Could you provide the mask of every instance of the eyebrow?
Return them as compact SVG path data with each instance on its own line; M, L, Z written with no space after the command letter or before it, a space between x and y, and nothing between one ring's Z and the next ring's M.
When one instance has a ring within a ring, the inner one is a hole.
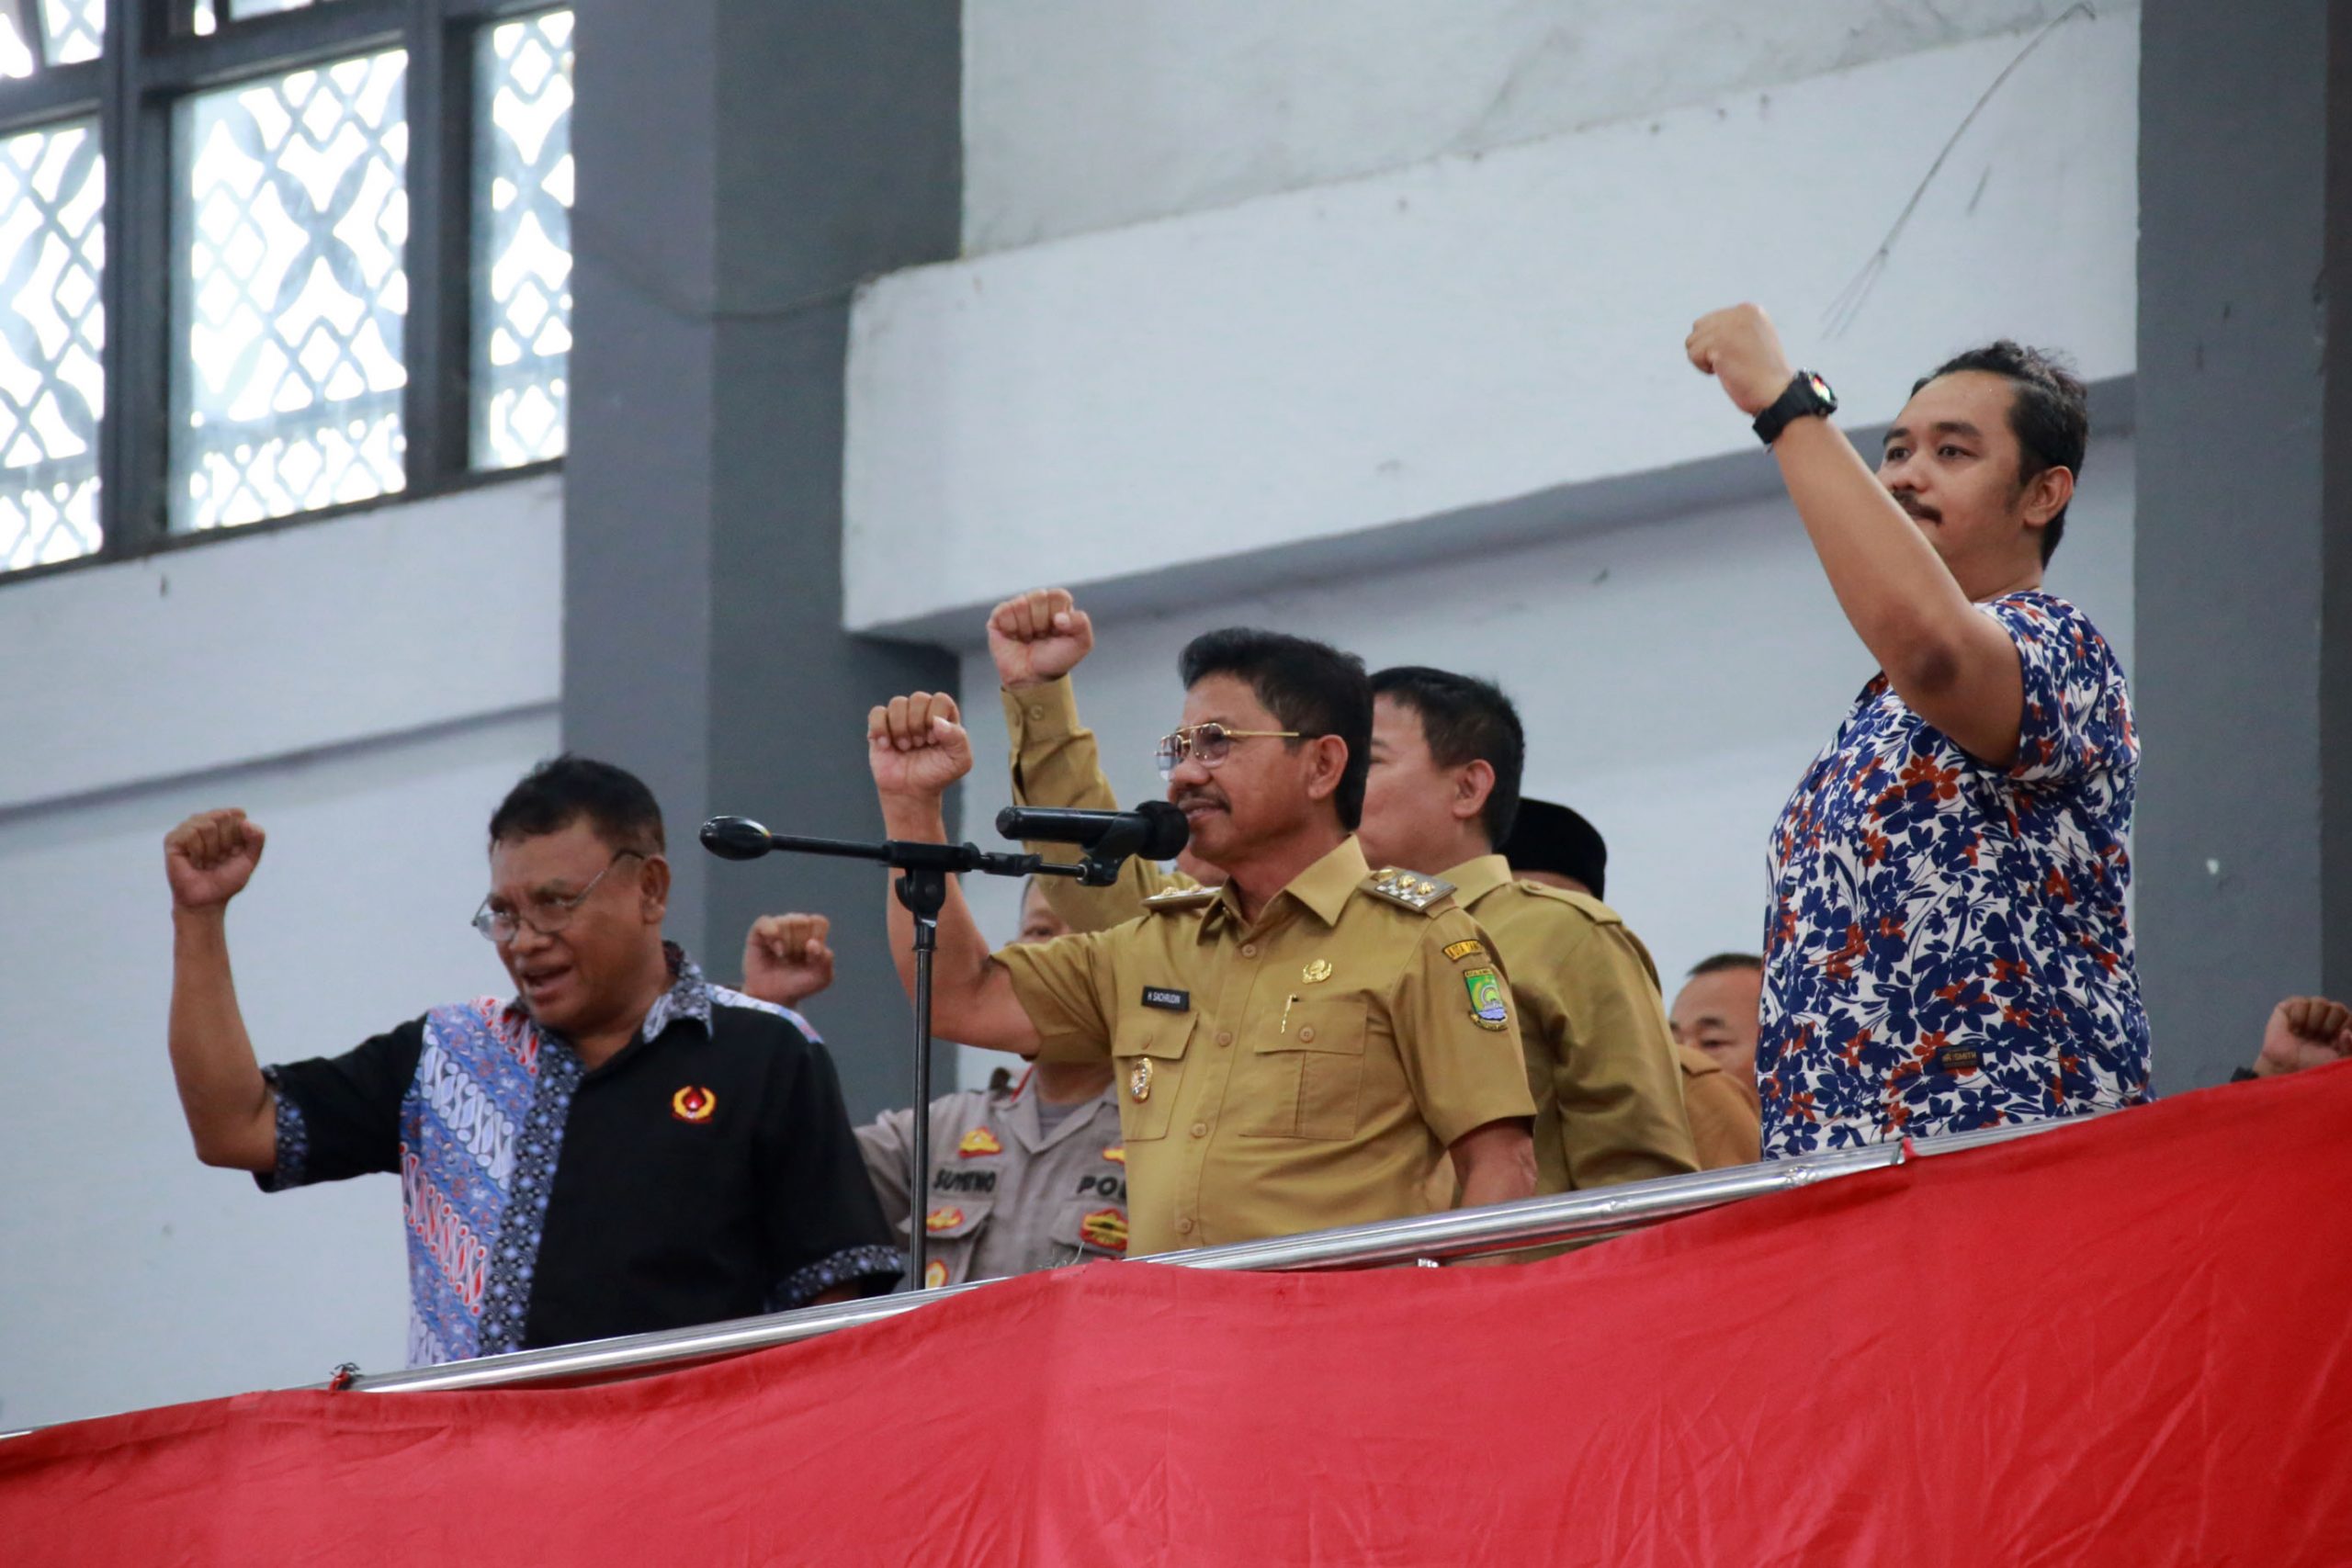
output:
M1937 423L1929 427L1931 433L1955 434L1974 439L1982 439L1982 431L1971 423L1963 421L1946 421ZM1907 427L1898 425L1890 429L1883 439L1883 446L1891 444L1899 439L1908 439L1911 434Z

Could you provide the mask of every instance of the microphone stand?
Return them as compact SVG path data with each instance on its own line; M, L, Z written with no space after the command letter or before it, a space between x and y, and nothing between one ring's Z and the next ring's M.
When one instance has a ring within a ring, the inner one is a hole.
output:
M930 1159L932 976L937 941L937 918L944 904L948 875L976 873L1004 876L1054 875L1078 878L1084 886L1103 886L1116 883L1121 863L1135 852L1114 844L1109 834L1076 864L1047 863L1036 854L984 852L968 842L955 844L891 840L870 842L773 834L754 821L740 817L718 816L706 822L699 834L706 848L724 859L747 860L779 852L873 861L900 872L893 885L896 897L913 918L914 1106L909 1180L910 1284L916 1291L926 1289L927 1243L926 1216Z

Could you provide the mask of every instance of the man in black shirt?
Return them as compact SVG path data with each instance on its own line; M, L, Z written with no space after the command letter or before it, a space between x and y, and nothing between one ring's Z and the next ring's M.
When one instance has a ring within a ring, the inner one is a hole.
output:
M401 1176L411 1265L411 1365L704 1323L887 1290L902 1268L864 1172L830 1059L787 1010L712 985L662 932L670 877L659 807L639 779L612 765L565 756L534 769L503 802L490 823L492 887L473 922L496 946L518 994L438 1008L342 1055L261 1068L237 1007L225 936L225 908L258 865L265 836L240 810L207 811L180 825L164 840L175 931L169 1054L199 1159L253 1172L266 1191L379 1171Z

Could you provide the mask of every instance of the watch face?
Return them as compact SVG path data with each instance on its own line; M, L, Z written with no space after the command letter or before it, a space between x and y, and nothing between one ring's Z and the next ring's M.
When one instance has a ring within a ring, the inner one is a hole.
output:
M1806 379L1809 387L1815 397L1824 403L1835 407L1837 400L1835 394L1826 380L1818 373L1807 373Z

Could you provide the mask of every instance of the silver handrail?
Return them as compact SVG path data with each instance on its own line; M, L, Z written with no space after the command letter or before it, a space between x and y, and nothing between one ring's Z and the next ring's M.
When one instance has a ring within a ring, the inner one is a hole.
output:
M1905 1163L1906 1145L1883 1144L1551 1197L1138 1258L1182 1268L1257 1271L1347 1269L1493 1255L1607 1236L1719 1206ZM531 1383L574 1382L692 1363L802 1340L883 1320L1003 1282L991 1280L675 1330L529 1350L427 1368L355 1376L344 1386L367 1393L441 1392ZM2052 1131L2086 1119L2079 1116L1917 1141L1906 1146L1912 1155L1930 1157Z

